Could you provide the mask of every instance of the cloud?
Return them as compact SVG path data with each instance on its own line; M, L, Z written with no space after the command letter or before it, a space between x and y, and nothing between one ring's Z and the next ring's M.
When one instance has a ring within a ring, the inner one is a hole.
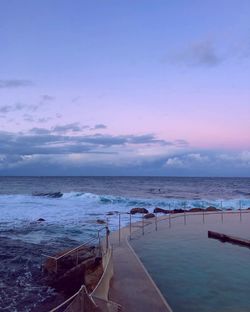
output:
M174 158L169 158L166 162L166 166L178 168L185 167L184 163L183 162L180 158L176 157L172 157Z
M5 79L0 79L0 89L9 88L13 88L26 87L33 86L33 82L29 80L19 79L11 79L3 80Z
M39 106L37 105L29 105L21 103L16 103L12 105L1 105L0 108L0 113L7 114L13 112L27 110L27 111L31 111L33 112L37 110Z
M110 174L155 175L203 176L220 175L248 175L250 168L250 150L235 153L203 150L198 151L193 149L188 145L178 145L183 142L189 144L184 140L169 141L158 138L153 134L138 135L134 134L121 135L99 134L91 134L78 131L82 126L77 123L60 125L61 128L54 127L50 129L35 127L28 131L19 133L0 131L0 174L23 174L25 169L27 175L31 172L38 174L60 174L67 173L63 169L68 168L67 174L84 174L93 172L106 175L110 169Z
M71 124L62 126L58 129L57 127L51 129L39 128L33 128L25 133L0 132L0 138L1 154L15 154L25 156L25 155L44 154L55 154L88 153L107 153L114 152L113 147L124 147L136 145L141 146L145 144L154 145L159 145L169 144L169 142L155 138L155 136L151 134L145 135L100 135L102 134L87 135L79 134L78 131L81 127L77 124ZM73 135L65 134L68 130L77 132L77 135Z
M107 126L103 124L96 124L91 130L107 129Z
M88 126L82 126L78 123L77 122L73 123L62 125L55 126L53 129L53 132L61 133L65 133L70 131L73 132L80 132L87 127L88 129Z
M55 97L54 97L50 95L44 94L46 95L42 95L41 97L42 101L51 101L55 100Z
M207 41L201 41L194 44L186 48L183 48L183 50L178 52L174 52L176 53L170 57L164 58L164 61L167 61L176 64L180 64L190 66L195 66L212 67L216 66L220 64L225 60L225 56L220 55L218 51L215 49L214 44L210 41L205 40Z

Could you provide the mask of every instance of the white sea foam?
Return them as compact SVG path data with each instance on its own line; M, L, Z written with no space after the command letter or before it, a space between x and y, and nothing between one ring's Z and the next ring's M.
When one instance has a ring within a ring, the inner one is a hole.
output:
M120 196L104 195L99 195L92 193L71 192L69 193L64 193L62 197L58 198L52 198L44 196L18 195L0 195L0 211L1 215L0 230L4 230L12 228L26 228L25 234L19 234L19 238L27 240L39 240L48 239L54 236L60 236L65 232L70 237L76 239L89 231L97 228L96 219L106 219L108 211L128 212L132 207L146 207L151 213L155 207L161 207L167 209L202 207L214 206L219 207L228 208L239 209L239 199L233 199L224 201L218 200L209 201L207 200L183 200L155 198L151 199L139 198L129 198ZM114 215L108 216L111 228L116 228L118 221L118 216L114 212ZM241 207L244 208L250 207L250 199L241 200ZM40 217L47 221L38 225L33 228L33 225ZM122 217L122 225L127 223L128 218ZM77 234L76 232L77 228L81 231ZM55 230L51 230L53 226ZM29 227L29 232L26 227Z

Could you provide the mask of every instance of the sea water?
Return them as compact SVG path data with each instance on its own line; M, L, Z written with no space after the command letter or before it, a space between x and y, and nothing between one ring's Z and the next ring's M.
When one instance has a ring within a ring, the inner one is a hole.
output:
M50 239L56 235L65 235L81 241L84 236L88 236L97 227L96 220L101 219L106 220L108 211L114 214L108 217L111 228L116 229L118 218L114 212L127 212L134 207L145 207L151 212L156 207L161 207L165 209L203 207L211 206L236 209L250 207L250 178L176 178L154 177L0 177L0 234L13 235L7 231L14 228L20 231L16 233L20 239L32 242L38 242L45 239ZM48 196L33 196L42 193L53 193L61 192L61 197L55 198ZM30 226L40 217L46 220L41 227ZM23 234L20 228L26 230ZM39 228L39 235L35 234Z

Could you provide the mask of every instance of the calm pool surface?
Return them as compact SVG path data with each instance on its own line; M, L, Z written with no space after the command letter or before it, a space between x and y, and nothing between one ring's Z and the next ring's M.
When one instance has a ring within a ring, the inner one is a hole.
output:
M151 228L146 235L138 237L132 240L132 245L152 277L172 308L174 312L213 312L217 311L221 312L228 311L233 312L250 311L250 249L227 243L222 243L218 241L207 237L207 230L215 230L219 232L240 236L248 239L250 235L250 216L244 215L241 223L238 217L232 216L226 216L222 225L218 216L209 216L204 224L197 219L189 219L185 226L180 220L172 223L170 229L166 221L162 222L156 232Z

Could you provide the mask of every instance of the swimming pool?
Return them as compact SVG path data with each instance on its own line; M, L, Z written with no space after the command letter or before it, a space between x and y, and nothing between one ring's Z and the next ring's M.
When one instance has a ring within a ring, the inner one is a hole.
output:
M222 223L221 217L217 215L206 216L205 225L201 220L201 216L188 216L186 226L180 218L172 221L171 228L169 228L167 221L162 221L156 233L152 228L148 230L149 233L143 236L141 235L131 241L131 244L142 261L148 271L172 308L174 312L213 312L217 311L222 312L241 312L250 311L250 269L249 265L250 261L250 249L218 241L207 237L207 231L211 230L239 236L250 239L250 214L244 215L240 223L239 216L235 215L225 215Z

